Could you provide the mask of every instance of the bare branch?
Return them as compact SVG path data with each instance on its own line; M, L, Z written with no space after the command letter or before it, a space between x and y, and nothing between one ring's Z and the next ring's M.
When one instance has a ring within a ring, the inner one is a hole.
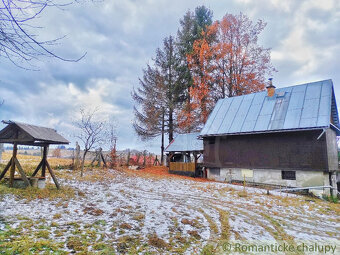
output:
M81 119L73 124L80 130L77 136L83 144L84 148L84 153L82 161L81 176L83 176L84 165L85 159L87 152L96 147L104 144L106 136L106 121L100 121L96 120L96 116L98 112L98 108L94 109L96 110L91 111L87 111L83 109L80 109Z
M75 0L70 0L58 1L58 3L54 0L0 0L0 56L7 59L17 66L26 69L31 69L32 65L29 63L33 60L39 60L42 56L56 58L63 61L73 62L77 62L85 57L86 53L75 59L68 59L57 54L52 51L49 46L54 45L63 37L45 41L39 40L37 35L34 32L43 27L34 27L31 22L39 18L48 8L59 8L61 11L65 7L79 1ZM29 68L26 67L28 64Z

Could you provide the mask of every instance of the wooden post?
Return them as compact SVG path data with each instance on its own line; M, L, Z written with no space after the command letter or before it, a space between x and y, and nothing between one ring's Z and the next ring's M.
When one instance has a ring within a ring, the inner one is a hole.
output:
M101 167L102 155L102 148L99 148L97 154L98 162L97 166L100 167Z
M77 141L76 144L76 149L75 158L74 169L78 169L80 164L80 147Z
M197 174L197 168L198 154L195 152L193 152L194 161L195 171L195 177L200 175L199 174L198 172Z
M32 175L33 178L36 174L37 174L39 170L42 166L43 162L43 160L41 160L39 164Z
M3 150L4 148L4 144L2 143L0 143L0 163L2 159L2 156Z
M161 165L158 159L158 155L157 154L153 164L154 166Z
M23 180L26 184L27 186L31 186L30 182L27 177L18 160L17 159L17 158L12 159L14 160L15 164L16 165Z
M144 149L143 155L144 159L143 160L143 166L145 169L146 163L146 155L147 151L145 150Z
M127 166L129 166L130 162L130 149L128 149L127 160Z
M15 170L15 161L17 154L17 143L14 143L13 148L13 153L11 165L10 174L10 178L9 187L13 187L14 180Z
M1 174L0 175L0 180L3 178L10 167L12 163L12 157L9 162L7 164L5 168Z
M60 186L55 175L48 162L46 160L46 165L53 180L58 190L60 189Z
M48 146L44 146L43 148L43 152L42 167L42 175L40 176L45 177L46 175L46 168L47 156L47 152Z
M103 164L103 168L106 167L107 167L106 161L102 152L101 155L100 154Z

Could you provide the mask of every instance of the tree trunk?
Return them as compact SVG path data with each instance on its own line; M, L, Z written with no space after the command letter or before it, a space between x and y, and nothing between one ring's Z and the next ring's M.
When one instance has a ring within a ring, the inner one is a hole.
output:
M173 109L170 108L169 111L169 128L168 132L169 136L169 142L170 144L173 139L174 126L172 125L174 125L173 122Z
M190 116L190 118L192 113L191 106L191 102L190 89L190 85L188 88L188 107L187 112L188 110L188 116ZM187 132L188 130L189 134L192 130L193 128L193 123L190 123L188 126Z
M173 103L174 105L173 94L174 89L172 70L173 66L172 60L173 50L172 41L172 37L170 37L170 50L169 54L170 60L169 58L168 73L169 73L168 76L169 102L170 102L169 109L169 131L168 129L169 137L169 144L173 139L173 133L174 129L173 124Z
M163 165L164 157L164 139L165 123L165 113L163 108L162 117L162 125L161 129L162 127L161 134L161 157L160 161L161 163L159 164Z
M88 151L86 150L85 150L82 158L81 173L81 177L83 177L84 168L85 158Z

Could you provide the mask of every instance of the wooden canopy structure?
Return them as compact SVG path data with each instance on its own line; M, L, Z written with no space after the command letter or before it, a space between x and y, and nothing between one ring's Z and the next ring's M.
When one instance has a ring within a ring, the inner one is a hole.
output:
M52 144L69 144L69 141L56 132L56 130L49 128L36 126L23 123L16 122L10 121L4 121L2 122L8 125L0 131L0 143L8 143L13 144L13 153L12 157L0 175L0 182L2 178L3 179L7 171L10 169L9 187L13 187L14 178L15 172L16 167L20 174L22 179L26 184L27 186L31 186L29 179L36 176L41 168L41 177L45 178L47 168L58 190L60 186L53 171L50 166L47 160L48 147ZM31 177L27 177L24 171L17 158L17 145L39 146L43 148L43 156L41 161L35 170Z
M176 174L192 176L198 176L202 175L198 168L198 161L199 157L203 154L203 141L198 139L199 133L188 133L184 134L180 134L175 137L171 143L167 146L165 150L167 153L168 158L169 172ZM191 155L193 156L193 160L191 160Z

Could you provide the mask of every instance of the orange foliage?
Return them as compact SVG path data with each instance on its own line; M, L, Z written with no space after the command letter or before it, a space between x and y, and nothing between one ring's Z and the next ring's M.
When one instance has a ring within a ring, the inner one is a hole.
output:
M173 174L170 174L167 167L163 166L153 166L140 170L137 171L133 170L125 169L125 171L141 176L153 177L159 179L167 178L186 179L201 182L214 182L214 181L203 178L191 177Z
M190 100L179 115L179 126L184 129L187 126L192 124L195 119L201 124L205 123L216 102L219 98L231 97L263 90L265 82L266 75L270 75L272 71L275 71L270 62L270 49L263 48L257 44L259 34L262 32L266 24L260 20L255 24L245 15L241 13L238 15L226 14L221 21L217 21L207 28L207 31L202 33L202 38L194 42L192 53L187 56L189 65L193 78L193 86L190 90Z

